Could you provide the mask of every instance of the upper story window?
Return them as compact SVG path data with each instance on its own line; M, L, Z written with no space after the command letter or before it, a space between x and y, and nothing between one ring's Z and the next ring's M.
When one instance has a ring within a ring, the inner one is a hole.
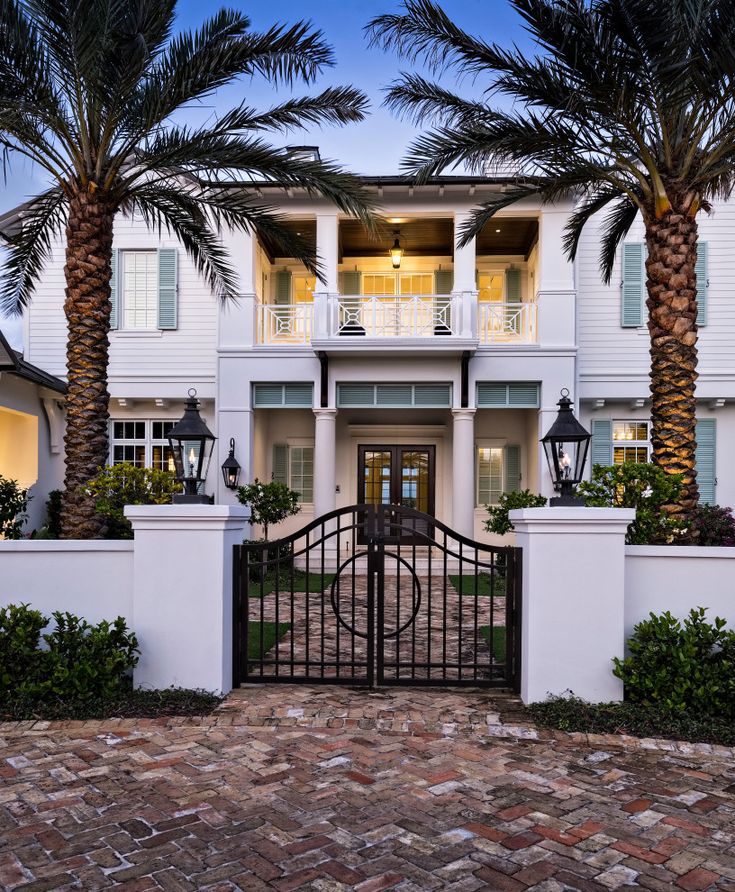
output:
M304 303L313 302L316 285L316 280L315 276L297 275L292 276L292 303Z
M158 257L156 251L121 251L122 270L121 295L124 329L156 329L158 312Z
M421 273L411 272L405 272L391 273L362 273L362 294L368 296L413 295L434 294L434 274L430 272Z
M612 428L613 464L621 464L625 462L646 463L650 458L649 421L613 421Z
M504 298L504 274L500 272L480 272L478 275L478 300L481 302L502 302Z

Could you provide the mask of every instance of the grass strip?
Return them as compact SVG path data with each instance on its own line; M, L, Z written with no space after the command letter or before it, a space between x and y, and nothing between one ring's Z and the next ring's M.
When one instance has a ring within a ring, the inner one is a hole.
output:
M496 575L494 590L494 594L491 588L491 578L489 573L481 573L476 575L472 574L463 575L455 574L448 577L452 585L461 596L489 596L492 594L497 597L504 597L506 592L505 587L505 578Z
M248 622L248 635L247 656L248 660L259 660L267 654L275 644L277 639L281 640L291 627L290 623L279 623L277 627L275 622L266 621L262 623L254 622ZM261 625L263 642L261 652Z
M283 594L307 592L316 593L321 592L329 588L335 576L335 573L318 573L306 573L300 570L295 570L293 577L293 588L291 588L291 576L287 573L280 575L279 593ZM275 577L267 575L262 585L257 581L251 581L249 585L248 594L250 598L259 598L272 594L275 590Z
M495 661L501 663L505 662L506 656L506 626L492 626L492 639L491 636L491 627L486 625L479 627L478 631L481 637L484 638L490 647Z

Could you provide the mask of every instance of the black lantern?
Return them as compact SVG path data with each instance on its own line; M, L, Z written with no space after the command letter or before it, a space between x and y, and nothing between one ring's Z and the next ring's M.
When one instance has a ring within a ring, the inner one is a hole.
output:
M582 479L591 437L589 433L579 422L574 415L569 397L569 392L566 388L561 390L561 398L558 403L559 410L557 418L542 440L554 486L560 497L550 499L550 506L583 506L585 502L584 498L575 494L575 487Z
M241 468L234 455L235 445L235 440L231 437L230 444L229 455L222 464L221 468L225 487L231 490L235 490L238 485Z
M210 504L211 498L201 492L203 482L206 478L212 454L214 443L216 439L201 418L199 412L199 402L196 396L196 390L192 388L188 393L189 398L186 402L183 416L170 431L168 438L175 465L176 479L184 485L184 492L173 496L173 504Z

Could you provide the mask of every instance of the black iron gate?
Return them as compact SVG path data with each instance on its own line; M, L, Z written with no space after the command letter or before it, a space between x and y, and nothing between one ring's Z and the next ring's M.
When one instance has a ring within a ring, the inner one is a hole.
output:
M244 682L294 682L357 685L462 685L519 688L520 673L521 549L486 545L461 536L431 516L400 506L355 505L324 515L291 536L272 542L234 546L233 617L234 685Z

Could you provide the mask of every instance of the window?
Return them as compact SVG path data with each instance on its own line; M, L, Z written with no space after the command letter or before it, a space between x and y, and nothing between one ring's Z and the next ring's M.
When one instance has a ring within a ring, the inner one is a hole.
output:
M312 276L294 275L292 279L292 302L295 304L313 302L313 296L316 285L316 278Z
M309 503L313 502L313 447L290 447L289 452L290 478L290 487L300 494L300 502Z
M125 329L156 329L158 310L158 257L156 251L121 251L122 267L122 284L121 293L124 325Z
M167 438L170 431L176 422L159 420L155 421L138 420L132 421L112 421L111 464L128 462L138 467L149 467L173 471L173 459Z
M434 277L433 273L401 273L399 277L400 295L425 295L434 293Z
M612 428L613 464L620 464L627 462L644 463L649 461L650 454L649 431L649 421L613 421Z
M478 300L481 302L502 302L504 296L503 292L504 288L504 276L501 272L489 273L481 272L478 276Z
M363 274L362 279L362 291L363 295L371 296L394 295L396 292L396 275L392 274Z
M127 462L139 467L146 467L146 421L114 421L112 427L112 464Z
M503 491L503 447L479 447L477 451L477 505L496 504L500 495Z

